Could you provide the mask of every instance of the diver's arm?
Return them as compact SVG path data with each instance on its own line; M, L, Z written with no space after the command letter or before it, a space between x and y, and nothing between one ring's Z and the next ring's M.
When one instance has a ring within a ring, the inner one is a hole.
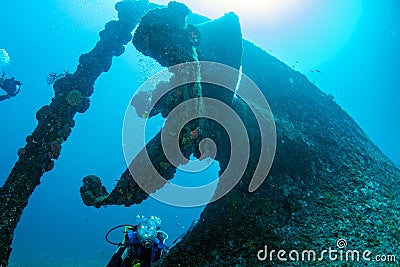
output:
M122 260L122 256L126 248L124 246L120 246L116 252L114 254L109 262L108 261L107 267L121 267L123 262Z
M162 249L160 249L154 253L154 262L158 261L161 257L162 253Z

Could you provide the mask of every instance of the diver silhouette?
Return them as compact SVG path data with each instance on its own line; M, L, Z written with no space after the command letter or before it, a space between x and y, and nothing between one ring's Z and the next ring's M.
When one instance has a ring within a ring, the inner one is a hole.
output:
M20 88L22 84L20 81L16 80L15 79L14 77L8 78L6 78L6 75L4 71L2 75L0 78L0 88L4 90L6 93L6 95L1 95L0 97L0 101L2 101L10 98L15 96L20 92Z
M124 266L126 267L130 266L139 267L151 267L152 263L158 261L161 257L166 248L165 241L169 237L165 232L160 231L161 221L158 217L154 216L144 217L146 216L137 216L138 224L133 226L129 225L123 225L112 228L106 235L106 240L110 243L119 246L117 251L116 251L107 265L107 267L120 267ZM108 235L114 230L121 227L125 227L125 234L123 243L118 244L108 241Z

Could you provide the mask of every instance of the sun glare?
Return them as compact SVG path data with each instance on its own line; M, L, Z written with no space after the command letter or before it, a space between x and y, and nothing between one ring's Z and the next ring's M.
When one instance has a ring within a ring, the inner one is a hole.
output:
M311 0L231 0L227 1L221 0L204 0L200 1L196 0L182 0L186 4L195 12L214 19L223 15L228 12L235 12L240 18L243 25L255 24L259 23L263 26L270 29L277 28L284 28L300 19L304 19L305 13L309 8ZM162 4L166 4L170 1L162 0L156 0L152 2Z
M174 0L184 3L195 13L214 19L218 18L229 12L234 12L239 16L243 37L254 42L289 64L296 62L300 59L305 68L319 64L335 54L349 39L356 26L362 10L362 0L241 0ZM72 0L68 1L56 0L59 7L67 16L73 18L74 26L93 30L97 32L104 26L104 22L116 17L114 5L118 0ZM171 0L149 0L150 2L163 5L167 5Z
M361 0L287 0L181 0L194 12L214 19L223 16L226 12L234 11L239 17L244 38L254 41L266 49L276 51L283 61L294 62L301 58L304 68L319 64L335 54L346 42L350 37L357 23L361 10ZM168 0L153 0L166 5Z

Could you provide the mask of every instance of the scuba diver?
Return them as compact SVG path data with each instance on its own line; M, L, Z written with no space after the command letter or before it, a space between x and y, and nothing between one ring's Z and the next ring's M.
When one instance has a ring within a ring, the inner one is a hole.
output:
M159 260L163 252L166 247L164 243L168 236L165 232L159 230L161 225L161 220L155 216L144 217L137 215L138 224L134 226L130 225L123 225L112 228L106 235L107 242L119 246L118 250L116 251L107 265L107 267L151 267L151 264ZM118 244L109 241L108 236L111 232L120 227L125 227L123 242Z
M6 75L4 71L2 75L0 78L0 88L4 90L7 94L5 95L1 95L0 97L0 101L2 101L10 98L15 96L19 93L22 83L19 81L15 80L15 78L14 77L10 78L5 78Z

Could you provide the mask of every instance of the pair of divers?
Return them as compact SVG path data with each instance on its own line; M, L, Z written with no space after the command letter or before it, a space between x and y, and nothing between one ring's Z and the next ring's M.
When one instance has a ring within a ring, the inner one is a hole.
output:
M166 249L165 240L168 239L168 235L164 232L160 230L161 224L161 220L155 216L143 217L145 216L137 216L138 221L138 225L123 225L117 226L108 231L106 235L106 241L114 245L118 245L118 248L108 263L106 267L151 267L152 263L156 262L161 258L162 254ZM108 237L111 232L119 228L124 228L124 237L122 243L115 243L110 241Z
M4 71L2 75L0 78L0 88L4 90L7 93L4 95L0 95L0 101L2 101L8 99L17 95L20 91L20 90L22 83L14 78L15 77L7 78L6 79L6 75Z

